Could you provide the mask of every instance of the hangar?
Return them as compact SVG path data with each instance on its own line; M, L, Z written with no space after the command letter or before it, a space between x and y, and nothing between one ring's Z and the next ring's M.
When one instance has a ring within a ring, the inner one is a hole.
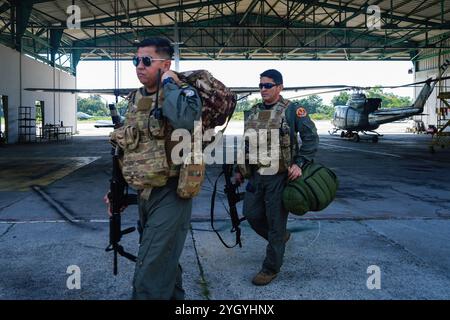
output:
M174 43L179 60L293 60L375 61L390 60L411 62L411 70L418 81L438 73L438 68L450 55L450 3L446 0L213 0L209 1L179 0L0 0L0 145L0 166L0 299L128 299L135 265L126 259L119 259L119 275L113 277L112 253L105 252L111 228L104 199L111 177L111 148L107 133L74 137L71 144L33 143L17 143L35 141L45 124L76 130L76 96L66 93L26 91L27 87L72 88L77 87L77 66L80 61L107 61L130 60L134 54L136 42L151 35L164 35ZM200 300L376 299L450 299L450 248L449 149L431 155L427 150L429 135L387 134L381 144L364 143L352 144L328 135L324 129L316 159L336 173L340 183L336 199L325 210L301 216L289 215L288 228L292 236L287 244L283 270L268 290L251 285L251 278L260 266L265 243L246 222L241 223L243 248L226 249L210 228L211 198L222 166L208 165L201 193L194 199L189 234L180 262L183 267L186 298ZM443 81L429 99L423 120L428 124L443 126L449 119L445 102L447 87ZM216 227L229 244L237 233L228 232L230 225L226 195L218 189L216 205ZM130 206L121 217L124 228L136 226L137 208ZM136 231L121 240L127 252L138 253L138 235ZM83 273L78 282L74 275Z
M136 42L151 35L164 35L176 44L177 59L226 59L327 60L411 60L415 79L419 81L437 73L437 68L450 54L450 2L443 0L424 1L380 0L367 1L359 0L308 0L304 1L282 0L217 0L205 1L177 0L121 0L105 1L83 0L1 0L0 5L0 85L2 128L3 141L10 143L33 140L43 124L60 125L76 128L76 97L71 94L23 91L28 87L76 88L76 66L82 60L112 60L131 59ZM448 97L443 80L429 99L423 119L426 125L444 126L448 121L448 104L437 97Z

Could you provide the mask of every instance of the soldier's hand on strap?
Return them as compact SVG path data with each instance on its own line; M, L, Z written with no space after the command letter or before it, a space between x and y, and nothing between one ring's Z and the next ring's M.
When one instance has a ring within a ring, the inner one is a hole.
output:
M288 180L290 181L294 180L298 178L302 175L302 171L300 167L298 165L294 164L290 166L288 170Z
M168 78L170 77L171 78L178 84L181 84L181 82L178 77L176 73L171 70L165 71L161 78L161 81L163 81Z
M244 182L244 178L240 172L236 172L234 176L235 180L235 182L238 186L242 184Z

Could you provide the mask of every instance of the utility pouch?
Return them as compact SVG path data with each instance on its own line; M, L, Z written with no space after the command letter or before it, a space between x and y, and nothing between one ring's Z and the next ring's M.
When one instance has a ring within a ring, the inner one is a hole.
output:
M165 124L163 120L159 120L155 115L155 111L156 112L159 110L155 110L149 117L148 123L148 127L150 134L151 137L158 138L164 138L165 136Z
M282 124L280 130L280 149L281 153L280 170L281 172L285 171L289 168L292 163L292 153L291 142L290 129L286 121L283 116Z
M181 167L179 177L177 191L178 196L184 199L189 199L195 197L200 192L202 183L203 183L205 174L205 165L202 158L202 160L200 164L191 163L191 155L190 153Z

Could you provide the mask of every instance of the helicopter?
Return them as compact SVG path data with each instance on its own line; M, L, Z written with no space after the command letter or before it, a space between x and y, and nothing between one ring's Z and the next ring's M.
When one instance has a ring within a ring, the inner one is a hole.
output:
M332 130L327 132L331 135L335 135L340 131L340 137L359 142L362 138L359 133L363 134L364 139L369 139L376 144L382 135L375 131L383 124L408 118L414 115L422 114L427 100L431 94L437 82L448 79L450 79L450 77L442 77L450 64L450 60L447 58L439 69L439 75L434 79L429 77L427 80L403 85L393 86L377 86L377 88L387 88L391 89L414 86L423 85L421 90L413 104L409 106L394 108L381 108L382 98L368 98L363 92L373 87L367 87L347 86L343 88L334 90L315 93L313 94L320 94L338 92L352 90L353 92L345 105L336 105L334 114L331 122L333 126ZM295 96L295 98L310 96L311 94Z
M355 88L356 92L352 93L346 105L336 105L332 121L333 128L328 134L333 135L340 131L340 137L350 139L358 143L361 138L359 134L360 133L369 138L370 138L375 144L382 135L375 131L383 124L407 118L415 115L422 114L426 102L434 88L436 80L430 79L426 80L425 84L414 102L411 106L396 108L380 108L382 102L381 98L367 98L360 88Z

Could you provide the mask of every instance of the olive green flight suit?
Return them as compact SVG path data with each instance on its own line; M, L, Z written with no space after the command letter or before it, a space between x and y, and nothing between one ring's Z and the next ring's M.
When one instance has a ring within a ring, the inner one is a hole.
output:
M176 191L179 177L170 177L165 186L152 188L148 200L139 196L139 208L140 220L142 228L141 239L133 282L133 299L175 299L179 300L184 299L184 292L182 285L181 267L179 261L188 231L192 208L192 199L183 199L178 196ZM195 88L188 86L180 89L176 83L169 82L164 85L163 92L162 114L169 122L174 129L183 128L192 131L194 127L194 121L201 118L201 101ZM145 89L141 88L141 93L147 95Z
M263 272L278 273L282 265L285 248L284 236L285 237L288 213L283 207L282 194L287 181L288 171L278 173L274 175L260 175L253 166L251 176L247 184L243 207L244 214L252 228L262 237L268 241L266 249L266 256L262 266ZM297 112L301 107L291 102L285 111L285 118L289 125L291 134L291 143L298 143L298 133L301 140L301 146L297 148L293 145L292 161L301 168L304 164L313 159L318 147L319 138L314 123L305 112ZM258 110L270 110L273 106L266 106L261 104Z

